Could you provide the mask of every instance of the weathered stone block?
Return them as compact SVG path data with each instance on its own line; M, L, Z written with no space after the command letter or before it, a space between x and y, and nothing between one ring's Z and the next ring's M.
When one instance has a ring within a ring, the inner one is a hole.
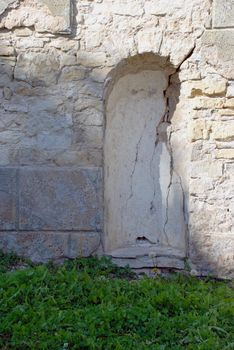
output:
M234 140L234 121L213 121L211 125L212 131L211 135L212 139L224 141L229 141Z
M219 149L221 150L217 150L215 154L216 158L230 159L234 159L234 149L221 149L223 150Z
M15 52L14 48L10 46L1 45L0 48L0 56L13 56Z
M204 45L214 45L217 47L218 51L218 56L221 60L226 61L233 60L234 58L234 52L231 48L233 47L234 43L234 31L230 30L221 30L223 31L217 30L207 30L202 37L202 41Z
M86 72L86 71L84 68L75 66L71 66L69 67L64 67L59 78L60 83L61 82L65 81L65 82L81 80L84 79Z
M211 75L199 81L193 81L186 83L182 84L183 90L183 94L186 96L193 98L193 97L205 95L206 96L211 96L224 95L226 91L227 81L227 80L219 76L215 75Z
M233 268L234 264L234 237L232 232L219 234L205 234L198 230L198 227L194 226L191 231L190 246L190 256L193 262L197 267L200 271L198 272L206 274L212 273L220 277L226 277L228 276L233 278L234 274ZM205 219L207 223L211 219L207 217Z
M177 1L172 3L171 0L165 0L151 1L147 0L146 2L145 0L145 10L147 14L160 15L162 16L167 14L168 12L170 13L174 13L172 12L177 11L180 9L184 6L184 4L183 0L177 0Z
M101 188L101 175L100 170L96 168L90 169L54 169L50 168L44 169L20 169L19 188L20 188L19 199L19 226L21 230L95 230L100 228L101 217L102 213L101 199L102 195Z
M71 0L39 0L43 3L48 7L52 15L55 16L63 17L65 23L64 24L64 28L63 28L58 32L70 32L71 20Z
M79 51L77 55L77 63L82 65L92 67L96 67L104 65L106 61L106 53L104 52L93 52Z
M216 0L214 1L213 22L213 27L216 28L230 27L234 27L234 1L232 0Z
M226 108L234 109L234 98L230 98L226 100L224 106Z
M17 200L16 177L16 170L12 168L1 168L0 171L0 230L12 230L16 229L16 223L17 217L16 210Z
M49 52L37 52L29 51L25 53L20 53L18 57L17 62L14 73L16 79L22 80L28 82L33 85L49 85L55 83L57 78L59 74L59 68L60 64L58 54L53 50Z
M192 163L190 173L192 178L202 178L205 176L212 179L213 178L219 177L222 176L223 172L223 169L222 162L218 161L214 162L211 160L203 160L201 161L196 161Z
M198 119L198 120L191 121L189 125L189 138L191 142L198 141L196 140L208 139L209 135L210 127L208 123L204 120L202 120Z
M12 251L20 255L30 259L34 262L47 262L51 259L60 260L66 258L73 258L81 256L88 256L96 252L100 244L100 233L96 232L50 232L0 232L0 249L7 252Z

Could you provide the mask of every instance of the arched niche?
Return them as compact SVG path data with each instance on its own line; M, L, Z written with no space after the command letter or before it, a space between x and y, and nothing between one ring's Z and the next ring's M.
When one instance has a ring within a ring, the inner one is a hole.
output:
M170 142L170 120L173 115L174 104L169 102L170 96L169 79L171 74L175 71L166 58L161 58L152 54L145 54L136 56L122 62L108 77L105 95L105 112L106 118L104 152L104 241L105 251L120 263L129 263L134 267L146 267L156 265L171 267L183 268L183 259L186 255L186 227L184 216L183 192L180 180L173 168L173 153ZM178 94L178 90L174 95Z

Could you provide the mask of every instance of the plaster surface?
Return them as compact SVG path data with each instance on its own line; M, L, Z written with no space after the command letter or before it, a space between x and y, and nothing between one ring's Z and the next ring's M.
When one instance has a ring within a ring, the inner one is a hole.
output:
M170 146L166 134L167 123L163 122L167 107L164 95L168 82L166 74L162 71L144 71L134 74L128 74L118 80L113 89L107 102L106 113L105 150L105 220L106 248L108 252L116 249L125 247L130 249L137 246L150 249L156 246L163 246L172 247L183 251L185 256L185 226L184 221L182 192L180 182L173 172Z

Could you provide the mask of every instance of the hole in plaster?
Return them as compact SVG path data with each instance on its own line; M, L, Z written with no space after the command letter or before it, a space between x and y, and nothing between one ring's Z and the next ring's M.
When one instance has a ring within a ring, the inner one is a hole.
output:
M140 236L136 238L136 243L139 244L150 244L151 243L149 239L148 239L144 236Z

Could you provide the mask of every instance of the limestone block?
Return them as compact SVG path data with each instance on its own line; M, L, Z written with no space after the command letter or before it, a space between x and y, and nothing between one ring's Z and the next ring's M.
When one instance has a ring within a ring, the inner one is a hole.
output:
M23 28L16 28L14 31L15 35L21 37L27 37L31 35L32 35L33 31L29 28L25 28L21 27Z
M102 111L97 110L94 108L91 107L81 112L74 115L74 119L78 121L81 125L92 126L102 126L104 121L104 116Z
M93 52L79 51L77 54L77 63L82 65L92 67L96 67L105 65L106 60L106 56L105 52Z
M186 83L183 84L183 88L184 92L185 95L192 98L193 97L205 95L205 96L209 96L224 95L226 91L227 87L227 80L219 76L215 75L210 75L206 77L206 78L199 81L193 81Z
M94 108L98 110L102 110L103 106L103 102L99 99L98 99L93 96L87 96L84 98L85 97L79 98L77 99L74 106L75 111L80 112L87 109Z
M47 149L43 149L32 147L17 147L12 150L13 156L12 154L13 159L9 160L6 149L0 149L0 161L2 165L9 164L10 160L13 164L28 165L43 165L72 166L75 164L82 167L101 167L103 162L102 158L102 150L95 148L88 148L83 146L79 147L76 146L75 149L59 148Z
M234 121L213 121L211 125L212 129L211 138L222 141L229 141L234 140Z
M190 246L190 256L194 264L199 268L201 273L212 273L219 277L228 277L233 278L234 276L233 270L234 262L234 237L233 232L223 233L209 234L205 234L201 231L198 230L198 227L194 226L191 231ZM203 215L207 224L210 220L211 215L208 217Z
M84 145L87 147L96 147L101 148L103 143L103 128L100 126L92 125L88 125L82 124L77 121L74 126L73 131L73 145Z
M141 1L137 0L135 0L133 3L132 0L121 0L117 1L113 0L110 5L111 5L111 9L113 13L120 15L139 16L141 16L143 13L143 6Z
M77 58L75 54L62 53L64 54L61 56L60 63L61 67L68 66L73 66L77 64Z
M223 150L219 149L221 150L217 150L215 154L216 158L230 159L234 159L234 149L221 149Z
M0 48L0 56L14 56L15 52L14 48L11 46L7 46L1 45Z
M219 1L221 0L216 0L214 1L213 10L213 27L216 28L234 27L234 1L232 0L225 0Z
M100 244L100 233L96 232L49 232L51 231L43 232L32 232L0 232L0 249L6 252L13 251L20 255L30 259L34 262L43 262L45 263L52 259L57 260L68 258L74 258L82 256L88 256L96 252Z
M42 39L29 37L24 37L26 38L23 38L19 41L17 42L16 47L19 49L38 48L43 48L44 44L44 41Z
M25 1L16 8L12 9L3 19L0 24L0 27L9 29L21 27L28 27L35 26L35 29L40 32L47 32L56 33L67 34L71 32L71 4L70 0L39 0L37 1ZM18 0L16 4L20 4Z
M57 38L53 38L53 39L48 45L48 46L53 47L59 49L60 49L65 52L69 51L73 53L75 53L78 51L79 47L79 41L77 40L71 40L71 38L67 39L66 39L63 37L59 37Z
M207 197L208 193L207 192L211 190L213 190L214 186L212 179L206 178L201 178L197 179L192 179L190 180L189 189L190 195L195 196L203 197L203 196Z
M147 14L160 15L165 15L169 13L172 13L177 10L182 8L184 5L184 0L178 0L172 3L171 0L164 0L152 1L148 0L146 1L145 2L145 10Z
M146 28L148 29L143 29L137 33L138 51L138 53L151 52L157 52L159 51L162 40L162 37L163 35L161 31L155 31L155 29L150 29Z
M16 229L16 211L17 195L16 182L17 184L16 176L17 174L15 168L0 168L0 230L12 230Z
M65 21L63 30L62 31L66 32L70 32L71 27L70 29L71 22L70 24L71 16L71 0L38 0L40 1L46 5L47 5L50 11L53 16L63 17L64 21Z
M60 82L67 81L75 81L84 79L86 74L86 69L82 67L75 66L71 66L69 67L65 67L63 68L60 76L59 79Z
M234 98L229 98L231 99L227 99L225 102L224 107L227 108L234 109Z
M34 86L37 85L49 85L55 83L59 72L59 58L55 51L36 52L32 51L28 51L24 53L20 53L18 57L17 62L14 73L15 79L22 80L28 82Z
M208 159L207 160L195 161L191 164L190 174L192 178L202 178L205 176L209 177L207 178L212 178L221 177L223 173L223 167L222 162L218 161L215 161L215 162Z
M234 44L234 31L230 30L221 30L223 31L217 30L208 30L210 31L206 31L202 37L202 41L204 45L213 45L217 46L218 50L218 57L222 60L226 61L233 60L234 58L234 53L232 49L231 49Z
M234 79L234 74L232 69L234 62L234 52L233 48L234 44L234 30L226 29L224 30L208 30L203 34L202 39L203 48L202 49L202 59L207 63L214 67L215 67L215 71L225 77L230 79Z
M20 169L19 185L20 191L19 225L21 230L95 230L100 228L101 214L101 176L100 172L97 168L89 169L79 169L75 170L71 169L33 168L35 169Z
M189 133L188 133L190 141L193 142L199 140L204 139L204 140L209 138L210 128L209 124L204 120L203 120L197 119L199 120L194 120L190 122L189 127Z
M224 98L214 98L202 97L198 97L191 100L191 107L195 110L216 109L220 109L224 108L224 105L226 101Z

